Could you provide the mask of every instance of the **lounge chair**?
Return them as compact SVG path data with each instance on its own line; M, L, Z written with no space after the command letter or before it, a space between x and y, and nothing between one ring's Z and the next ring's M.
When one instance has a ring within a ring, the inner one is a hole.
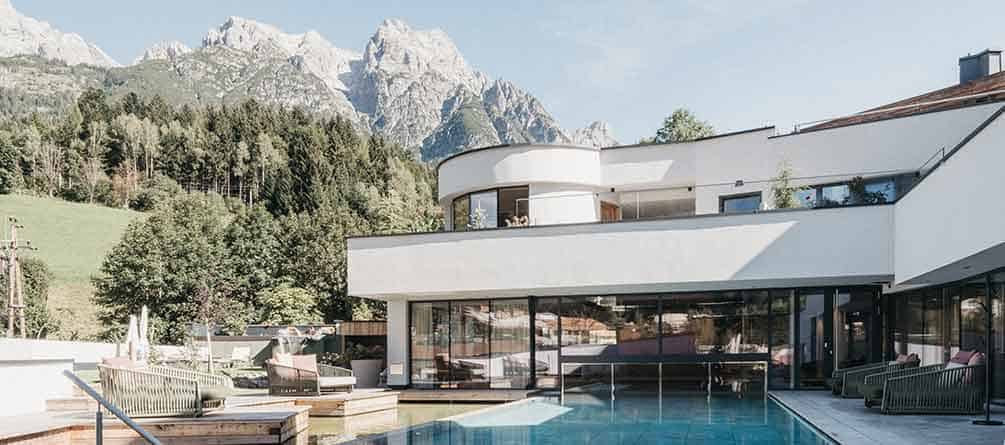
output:
M947 363L905 369L870 375L866 377L861 387L866 407L880 406L883 414L976 414L982 411L984 400L984 358L983 353L960 351Z
M277 354L277 357L266 361L266 368L269 380L269 395L298 396L319 396L323 393L345 390L351 393L357 381L351 370L339 367L318 364L314 354L302 355Z
M223 407L225 399L233 393L233 383L229 377L164 366L144 366L135 364L126 359L107 359L98 365L103 396L131 417L199 417L208 410Z
M920 360L916 354L907 355L902 353L895 361L868 364L836 370L832 373L832 377L827 381L834 395L846 398L863 398L859 388L867 375L881 373L898 370L898 369L916 367L919 365Z

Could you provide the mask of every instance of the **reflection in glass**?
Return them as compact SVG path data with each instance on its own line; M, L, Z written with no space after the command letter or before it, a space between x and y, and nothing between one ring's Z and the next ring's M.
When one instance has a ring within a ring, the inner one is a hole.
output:
M559 300L556 296L551 298L540 298L536 299L535 316L535 347L536 383L538 388L558 388L560 372L559 363Z
M848 184L838 184L840 185L825 186L820 189L821 200L820 205L823 206L834 206L848 204L851 198L849 186Z
M491 387L496 388L525 388L529 385L531 376L530 335L529 303L526 298L516 300L493 300L491 306L491 350L492 354L491 367Z
M489 300L474 301L450 302L450 349L449 372L451 376L451 380L456 388L487 388L489 383L489 337L490 333L489 314Z
M800 292L797 298L798 306L797 317L799 318L798 349L800 381L800 387L822 387L825 383L825 379L829 377L827 341L829 336L825 335L825 320L828 313L825 307L825 295L821 292Z
M790 291L772 291L772 297L771 310L772 314L770 383L773 388L791 388L792 372L791 366L793 358L793 352L791 344L791 302L792 296Z
M664 363L662 372L663 392L664 396L673 395L707 394L708 390L708 375L709 371L707 365L703 363L686 363L678 364Z
M469 229L481 229L498 227L498 221L497 192L494 190L485 192L476 193L470 194L470 215L468 225Z
M616 395L621 395L644 396L648 397L655 396L659 390L659 364L617 364L615 367L614 378Z
M993 361L992 370L995 375L993 382L993 393L995 398L1000 399L1005 399L1005 314L1003 314L1005 299L1005 272L996 273L991 275L992 287L993 329L994 352L992 355Z
M767 292L720 292L715 293L673 294L664 300L662 308L663 354L709 354L767 353L768 311Z
M720 198L720 213L746 213L758 211L760 209L762 198L761 193L755 193L757 194L743 196L725 197Z
M878 326L874 322L875 312L873 308L877 297L873 291L856 289L839 289L835 295L834 325L835 329L834 348L835 366L840 369L856 366L880 360L879 354L873 350L873 337L879 334L872 331Z
M562 356L570 356L597 357L609 354L608 349L610 345L617 345L617 333L612 324L614 318L613 309L616 304L616 297L564 297L561 302Z
M470 218L470 213L469 200L467 195L454 199L452 206L452 223L454 231L464 231L468 229L468 225Z
M417 302L411 304L411 382L415 385L421 387L439 387L446 384L450 381L449 364L449 317L448 304L444 302Z
M649 218L661 218L690 216L695 214L695 199L693 191L689 191L685 188L666 189L624 192L618 194L619 204L622 210L622 218L626 220Z

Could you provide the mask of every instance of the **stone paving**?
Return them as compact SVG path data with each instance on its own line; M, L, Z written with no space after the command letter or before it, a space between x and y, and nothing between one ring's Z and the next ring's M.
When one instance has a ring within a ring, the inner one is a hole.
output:
M832 396L829 391L773 391L771 396L843 445L873 445L930 444L1005 445L1005 426L985 426L973 425L971 421L984 416L937 415L881 415L878 408L865 409L862 399L843 399ZM992 419L1005 420L1005 407L993 406Z

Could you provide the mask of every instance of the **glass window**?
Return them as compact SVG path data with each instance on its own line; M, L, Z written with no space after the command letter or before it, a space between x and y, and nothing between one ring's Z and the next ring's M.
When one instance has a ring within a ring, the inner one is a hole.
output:
M663 189L659 190L652 190L632 192L623 192L619 194L619 203L622 209L622 218L626 220L645 218L662 218L691 216L695 214L695 202L694 193L685 189Z
M968 350L986 351L986 322L984 309L986 294L986 286L983 276L979 278L963 284L960 289L961 295L961 324L962 330L961 349Z
M878 326L874 318L875 314L874 305L878 299L872 290L848 289L840 289L835 293L834 306L834 325L835 331L834 346L835 366L840 369L856 366L882 359L873 347L881 344L875 341L879 334L875 331Z
M765 292L723 292L715 293L673 294L664 299L662 306L663 354L701 354L716 353L720 354L767 353L768 313L768 301Z
M551 298L540 298L536 299L535 314L535 360L537 384L537 388L558 388L560 373L558 356L559 350L559 298L553 297Z
M561 301L561 330L562 346L561 353L563 357L599 357L615 355L614 350L617 343L617 334L613 321L616 316L613 309L616 305L616 297L563 297Z
M762 197L760 192L755 194L727 197L720 197L720 213L741 213L754 212L760 209Z
M515 300L493 300L491 306L491 387L496 388L511 388L516 389L529 387L531 376L530 332L530 322L529 303L527 299L517 299Z
M827 344L829 339L826 334L825 322L829 313L826 307L826 297L823 291L800 291L797 297L798 309L797 313L799 330L798 335L799 386L803 388L824 386L826 378L830 377L829 373Z
M528 198L529 190L527 186L500 189L498 193L498 221L497 223L499 227L508 227L529 226Z
M710 382L709 391L713 394L765 394L765 365L761 363L710 363Z
M895 182L893 178L883 180L866 184L865 187L865 195L863 198L863 203L885 203L892 202L896 199Z
M411 304L411 384L421 387L442 387L450 382L449 363L449 317L448 302L417 302Z
M497 192L494 190L490 191L470 194L470 212L468 228L473 229L481 229L498 227L498 213Z
M489 301L485 300L475 301L450 302L450 356L449 369L452 381L457 388L485 388L489 387L490 368L489 351L490 321Z
M835 206L849 204L850 202L850 190L848 184L839 184L837 185L825 186L821 187L820 200L820 206Z
M611 312L611 327L615 330L617 347L610 351L619 356L659 356L659 347L657 338L658 332L658 296L618 296L614 307Z
M453 230L458 231L463 231L468 229L468 225L470 218L469 196L465 195L454 200L452 206L453 213L452 216Z
M791 388L792 372L791 367L793 356L791 337L791 291L773 291L771 296L772 300L771 306L772 318L771 345L771 359L770 382L773 388Z
M817 206L817 190L813 188L807 188L809 189L798 190L794 193L795 199L799 207L804 208L813 208Z
M1005 271L991 275L992 286L993 330L994 351L992 355L992 371L994 372L993 387L993 393L995 398L1000 399L1005 399L1005 314L1003 314L1005 299Z

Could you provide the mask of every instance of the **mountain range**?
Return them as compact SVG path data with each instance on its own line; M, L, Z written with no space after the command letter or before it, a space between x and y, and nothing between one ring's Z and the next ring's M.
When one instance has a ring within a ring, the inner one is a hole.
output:
M235 103L251 98L271 104L302 107L318 114L343 116L357 126L414 150L423 160L432 161L466 149L483 146L527 142L597 146L618 145L606 124L598 121L571 132L564 130L538 99L508 80L494 79L472 67L443 30L416 30L397 18L383 21L367 42L362 53L338 47L313 30L302 34L287 33L274 26L241 17L231 17L218 27L207 32L197 49L174 40L149 47L128 66L121 66L100 49L77 35L60 32L46 23L18 13L7 0L0 0L0 97L0 113L9 115L33 111L56 111L69 104L85 88L101 88L114 97L132 92L147 97L156 94L175 104L208 104Z

